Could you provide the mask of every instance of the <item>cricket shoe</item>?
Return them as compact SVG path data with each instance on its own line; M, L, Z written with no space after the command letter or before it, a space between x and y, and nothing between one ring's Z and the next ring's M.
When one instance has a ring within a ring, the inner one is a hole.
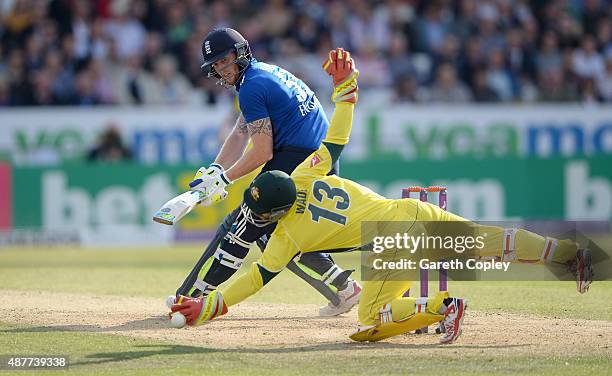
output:
M375 325L371 325L369 326L359 326L356 331L349 336L349 338L355 341L359 342L363 342L370 341L371 339L371 334L375 332L376 331L376 327Z
M577 291L582 294L588 291L589 287L593 280L594 274L592 267L592 262L591 251L587 249L579 249L576 253L576 258L568 264L569 269L571 273L575 276L576 280L577 287Z
M452 298L452 302L447 307L444 318L442 322L445 332L440 338L440 344L448 344L454 342L460 335L462 331L462 325L466 309L467 311L467 300L458 298Z
M327 306L321 307L319 310L319 315L322 317L330 317L339 315L347 312L351 310L354 306L358 304L362 289L362 288L358 282L354 280L349 280L346 288L338 292L338 296L340 300L340 304L335 305L330 302Z

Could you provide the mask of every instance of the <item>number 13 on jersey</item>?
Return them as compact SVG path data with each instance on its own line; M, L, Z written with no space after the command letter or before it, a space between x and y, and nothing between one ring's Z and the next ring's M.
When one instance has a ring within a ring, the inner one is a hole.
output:
M315 200L324 206L329 200L335 204L333 210L330 210L312 203L308 203L308 209L311 214L311 219L315 222L319 223L322 218L345 226L347 222L347 216L342 214L350 207L350 196L344 189L332 187L325 182L320 180L318 180L313 183L312 194Z

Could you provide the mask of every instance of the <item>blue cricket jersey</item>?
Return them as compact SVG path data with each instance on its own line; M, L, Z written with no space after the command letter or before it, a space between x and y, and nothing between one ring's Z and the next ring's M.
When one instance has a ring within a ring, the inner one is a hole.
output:
M241 80L236 86L240 109L246 121L251 122L264 118L269 117L273 127L274 149L278 150L284 147L292 147L317 150L326 134L329 124L327 117L313 91L302 81L289 72L277 66L260 62L252 59Z

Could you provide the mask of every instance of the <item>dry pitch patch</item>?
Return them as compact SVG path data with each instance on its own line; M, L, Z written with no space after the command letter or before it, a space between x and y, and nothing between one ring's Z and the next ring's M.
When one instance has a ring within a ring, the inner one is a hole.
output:
M358 354L362 350L378 352L417 351L422 355L440 354L440 347L437 343L437 335L404 335L376 344L357 344L347 338L357 325L356 312L334 318L318 318L316 305L290 304L245 303L232 308L227 315L203 327L178 329L169 328L163 299L133 298L114 296L97 296L61 293L40 293L0 290L0 297L3 303L0 309L0 322L31 326L40 331L60 331L102 333L138 338L160 340L168 343L203 347L228 351L240 349L241 352L260 353L285 349L295 351L325 350L329 352L351 349ZM599 355L612 356L612 322L605 321L544 317L529 315L468 311L464 324L463 334L456 343L445 347L461 349L461 356L560 356Z

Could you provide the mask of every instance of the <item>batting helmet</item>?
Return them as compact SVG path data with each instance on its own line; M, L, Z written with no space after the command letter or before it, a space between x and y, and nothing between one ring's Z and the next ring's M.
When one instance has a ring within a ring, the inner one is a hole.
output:
M209 77L214 77L220 79L222 78L214 69L213 64L232 52L236 53L236 59L233 63L239 64L242 73L248 66L251 59L251 51L247 40L236 30L229 28L213 29L205 38L202 44L202 51L204 62L201 67Z

